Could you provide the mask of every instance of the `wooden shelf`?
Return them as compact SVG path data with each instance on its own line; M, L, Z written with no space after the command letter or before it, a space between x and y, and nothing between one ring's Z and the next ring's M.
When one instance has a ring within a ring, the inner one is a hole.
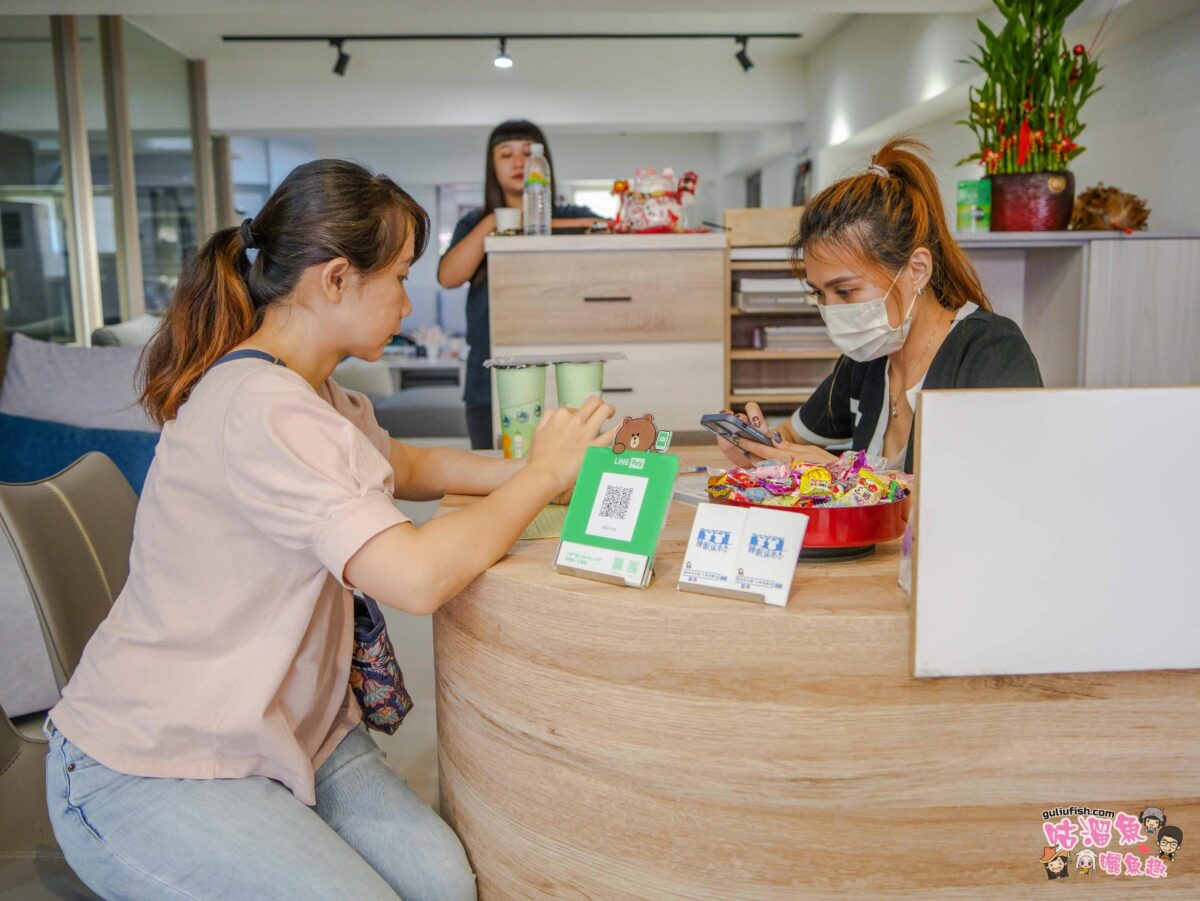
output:
M798 351L778 351L766 349L735 349L730 350L730 360L754 360L758 361L775 360L834 360L840 356L840 352L834 349L828 350Z
M732 271L804 271L803 265L795 266L788 260L730 260L730 267Z
M763 394L759 395L743 394L731 394L726 398L729 405L757 402L761 405L789 404L796 405L804 403L811 397L811 393L779 394Z
M751 311L746 311L734 306L729 307L729 315L734 317L739 316L757 316L786 317L807 315L814 316L819 316L817 305L809 305L802 309L793 310Z

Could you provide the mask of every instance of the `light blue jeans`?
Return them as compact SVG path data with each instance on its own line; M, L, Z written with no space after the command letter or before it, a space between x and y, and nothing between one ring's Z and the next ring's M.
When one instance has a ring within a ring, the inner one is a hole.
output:
M111 771L69 742L48 719L47 800L54 833L71 867L92 890L108 899L321 899L395 899L398 895L407 901L476 899L474 876L457 836L389 767L362 724L345 737L316 774L316 808L308 808L281 784L264 777L210 780L136 777Z

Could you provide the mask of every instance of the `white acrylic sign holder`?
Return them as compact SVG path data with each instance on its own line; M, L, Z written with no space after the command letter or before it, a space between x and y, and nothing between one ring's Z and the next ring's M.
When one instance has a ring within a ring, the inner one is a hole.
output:
M914 572L914 675L947 676L1200 668L1200 388L923 391L918 404L918 456Z

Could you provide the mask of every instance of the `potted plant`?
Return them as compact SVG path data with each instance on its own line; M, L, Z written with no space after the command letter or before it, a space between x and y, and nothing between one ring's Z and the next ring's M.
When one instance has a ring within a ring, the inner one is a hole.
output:
M1074 197L1074 177L1067 165L1085 149L1076 142L1085 127L1078 117L1083 104L1101 88L1095 84L1100 67L1089 49L1080 44L1069 48L1062 34L1067 18L1084 0L993 0L1006 22L997 34L982 21L977 22L985 43L975 45L980 53L967 61L979 67L986 77L981 87L969 89L969 115L964 121L979 141L979 151L959 162L980 161L991 182L991 228L999 231L1064 230L1070 221Z

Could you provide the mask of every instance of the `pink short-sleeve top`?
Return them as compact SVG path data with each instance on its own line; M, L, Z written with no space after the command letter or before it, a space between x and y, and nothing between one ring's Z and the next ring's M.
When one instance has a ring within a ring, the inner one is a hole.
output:
M162 431L137 509L128 580L94 636L50 717L66 737L105 766L130 775L208 779L263 775L285 784L304 804L315 805L314 773L361 716L348 684L353 628L353 598L343 578L347 562L371 537L407 519L394 505L388 434L377 424L369 400L328 380L317 391L297 373L258 359L238 359L211 369Z

